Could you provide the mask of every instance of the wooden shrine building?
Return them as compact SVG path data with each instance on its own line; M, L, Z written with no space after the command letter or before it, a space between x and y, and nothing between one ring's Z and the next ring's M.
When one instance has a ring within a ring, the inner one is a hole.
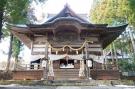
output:
M13 71L14 79L34 79L39 80L39 79L60 80L72 80L87 79L91 78L92 79L118 79L120 78L120 74L118 69L116 65L112 65L110 69L105 66L105 60L101 57L103 53L103 49L105 48L121 34L125 29L127 25L124 25L116 27L110 27L109 28L107 24L94 24L90 23L86 20L80 17L74 12L72 11L68 5L66 5L62 11L58 14L52 18L48 20L42 24L28 24L25 26L19 26L17 25L11 26L11 31L14 36L15 36L29 48L31 49L31 56L38 58L33 60L30 65L28 69L24 66L18 65L17 64L15 70Z

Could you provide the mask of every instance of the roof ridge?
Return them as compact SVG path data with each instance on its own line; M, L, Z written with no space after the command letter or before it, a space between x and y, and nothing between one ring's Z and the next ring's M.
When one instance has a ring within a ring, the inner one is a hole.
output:
M70 8L68 4L66 5L65 5L63 9L55 16L45 22L46 23L47 22L51 22L57 18L62 17L73 17L78 19L83 22L87 22L88 24L88 21L84 19L79 16Z

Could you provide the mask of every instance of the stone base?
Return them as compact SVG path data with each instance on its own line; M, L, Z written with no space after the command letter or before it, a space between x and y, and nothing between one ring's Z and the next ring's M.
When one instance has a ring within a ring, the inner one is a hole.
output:
M90 77L87 79L92 80L92 78Z
M85 79L85 76L79 76L80 79Z
M54 76L48 76L48 80L54 80Z

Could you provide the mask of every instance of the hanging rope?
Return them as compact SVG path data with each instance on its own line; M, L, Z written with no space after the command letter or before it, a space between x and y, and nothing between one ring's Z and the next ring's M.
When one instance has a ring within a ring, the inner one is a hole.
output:
M50 43L48 42L49 45L52 50L59 51L64 51L65 47L67 47L74 51L78 51L84 48L86 43L91 42L89 43L93 43L93 41L85 41L80 48L74 48L69 45L65 45L61 48L56 48L52 47Z

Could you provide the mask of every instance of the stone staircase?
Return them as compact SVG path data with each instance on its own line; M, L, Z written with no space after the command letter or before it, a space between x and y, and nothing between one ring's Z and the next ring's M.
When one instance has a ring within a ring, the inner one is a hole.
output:
M54 80L79 80L79 69L54 69Z

